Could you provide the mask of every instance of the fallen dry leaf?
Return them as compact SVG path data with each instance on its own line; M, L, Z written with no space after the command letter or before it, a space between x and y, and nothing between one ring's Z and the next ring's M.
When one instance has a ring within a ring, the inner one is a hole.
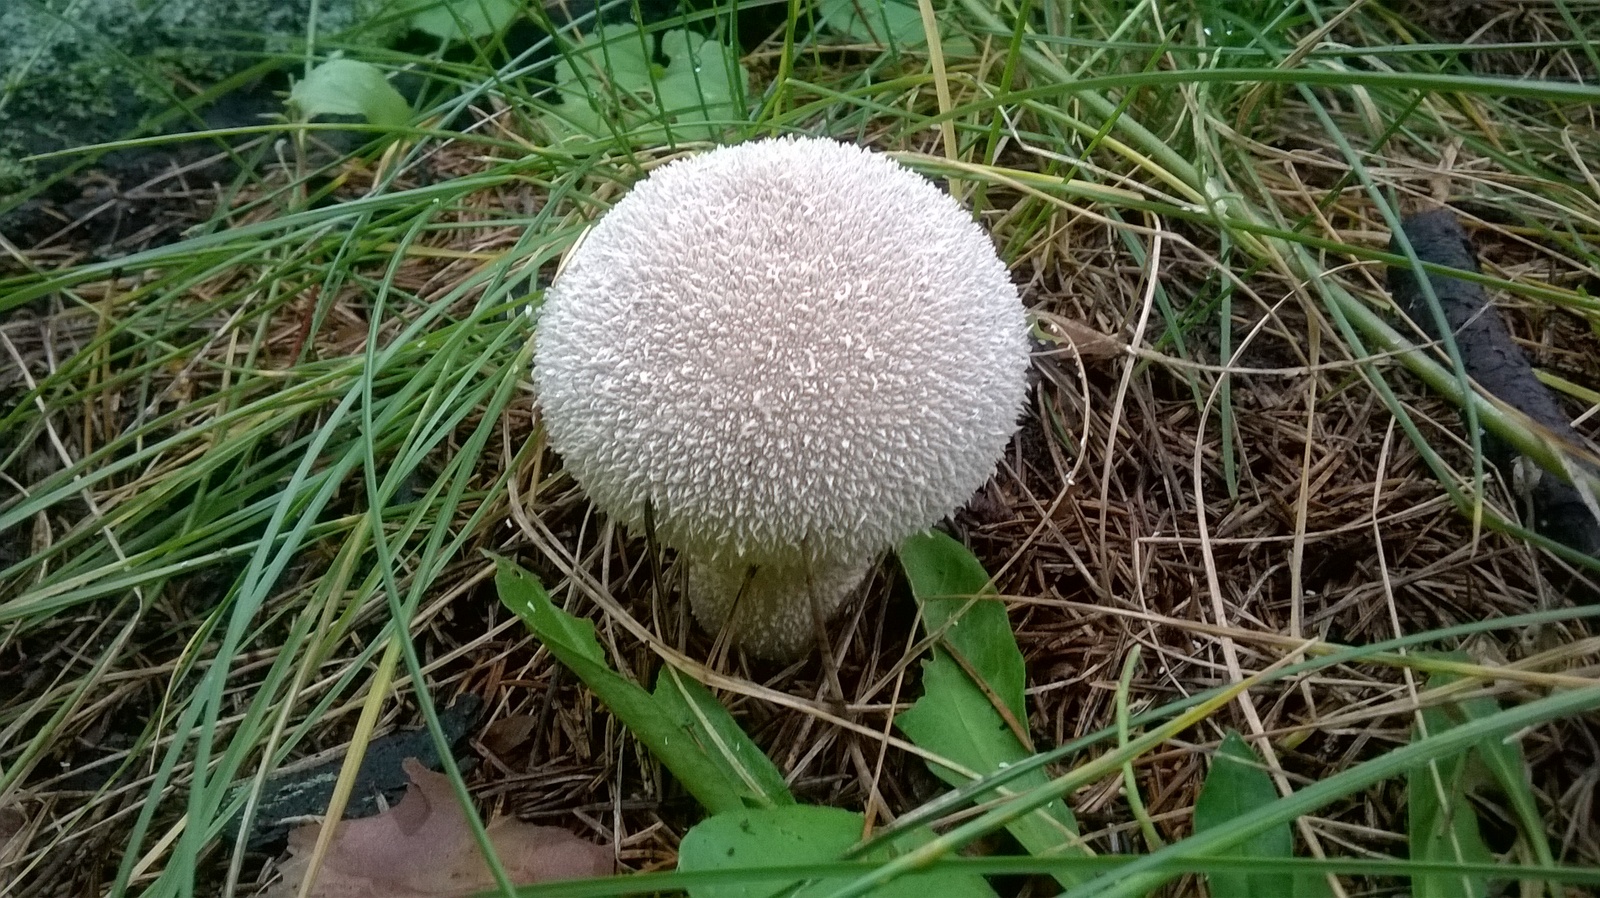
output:
M1124 354L1127 347L1121 340L1114 336L1102 333L1085 323L1061 316L1040 313L1038 317L1048 331L1064 342L1085 361L1098 361L1118 357Z
M4 871L14 855L21 855L28 839L21 837L29 820L20 807L12 806L0 807L0 871Z
M537 724L537 718L532 715L510 715L495 721L487 726L479 739L484 748L502 759L509 755L530 738Z
M448 779L410 758L403 765L411 782L403 799L383 814L340 823L309 894L313 898L443 898L466 895L492 888L495 884ZM524 885L551 880L610 874L615 871L611 849L585 841L561 828L537 826L505 816L486 825L491 842L513 884ZM289 835L290 858L281 865L283 880L267 893L268 898L293 898L298 894L320 831L320 823L295 828Z

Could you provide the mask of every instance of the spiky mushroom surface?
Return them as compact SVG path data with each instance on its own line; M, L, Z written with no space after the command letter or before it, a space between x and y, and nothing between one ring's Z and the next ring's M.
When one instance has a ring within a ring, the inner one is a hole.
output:
M691 604L700 623L713 631L729 625L739 645L758 657L794 657L812 644L813 608L824 617L836 609L882 552L951 513L989 477L1014 430L1025 395L1029 348L1024 309L1006 268L970 214L926 179L883 155L826 139L788 138L746 143L667 164L638 184L591 229L547 294L538 322L535 378L550 443L595 504L631 528L652 520L657 537L688 561Z

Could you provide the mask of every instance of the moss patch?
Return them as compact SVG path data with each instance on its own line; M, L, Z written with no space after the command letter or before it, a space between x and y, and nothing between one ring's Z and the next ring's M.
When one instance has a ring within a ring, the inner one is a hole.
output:
M192 98L208 86L270 56L292 52L305 39L312 0L96 0L20 0L0 11L0 75L0 197L16 192L41 173L41 165L22 161L27 156L122 138L145 127L154 116ZM320 0L316 32L322 35L342 33L378 19L389 0ZM393 26L373 26L370 39L378 43L393 37Z

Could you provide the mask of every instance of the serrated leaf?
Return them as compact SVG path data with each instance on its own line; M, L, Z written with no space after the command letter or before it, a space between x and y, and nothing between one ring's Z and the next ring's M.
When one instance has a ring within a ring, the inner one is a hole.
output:
M410 106L376 66L355 60L339 58L329 60L312 69L305 78L295 84L290 92L290 102L297 110L302 121L325 115L361 116L374 125L393 128L405 127L411 116Z
M504 27L522 10L524 3L519 0L405 0L402 9L412 11L407 22L413 28L446 40L462 40L480 37L497 32Z
M907 539L898 553L930 634L946 626L943 644L922 667L923 695L894 721L912 742L982 777L997 773L1030 757L1030 753L999 709L1008 708L1017 725L1025 725L1025 667L1003 604L996 599L971 599L985 592L989 578L979 562L962 545L944 534L928 533ZM1056 800L1007 825L1007 830L1033 855L1086 853L1076 841L1078 830L1074 815L1064 802ZM1014 794L1046 785L1050 780L1042 768L1008 782L1005 791ZM945 782L957 787L969 785L970 779L952 768L930 763L930 769ZM974 800L987 801L1004 797L998 790L981 793ZM959 653L966 664L959 663L951 651Z
M504 559L497 559L496 585L502 603L521 618L557 660L574 672L706 809L713 814L752 807L794 802L776 768L701 685L686 676L663 672L654 695L616 673L607 665L590 621L574 617L555 607L537 578Z
M1227 827L1234 819L1279 799L1277 791L1259 758L1237 732L1229 730L1212 761L1212 766L1194 808L1193 824L1195 834ZM1212 895L1222 898L1316 898L1332 895L1326 879L1320 876L1285 873L1255 873L1215 872L1207 875ZM1292 859L1294 855L1293 833L1289 824L1282 824L1218 853L1217 857L1238 857L1272 859Z
M842 860L861 838L865 822L862 814L826 807L796 805L777 808L747 810L715 815L694 826L685 836L679 848L680 871L747 870L767 867L811 864ZM995 893L980 876L948 873L917 873L902 877L869 893L874 898L993 898ZM817 880L794 891L795 883L770 882L717 884L690 888L691 898L765 898L780 894L809 898L827 894L843 886L848 879ZM923 829L901 838L895 847L879 847L862 855L859 859L883 861L933 836Z

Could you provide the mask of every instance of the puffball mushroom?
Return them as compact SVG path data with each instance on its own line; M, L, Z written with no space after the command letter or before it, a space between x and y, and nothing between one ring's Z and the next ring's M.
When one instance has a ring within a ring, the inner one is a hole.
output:
M958 202L885 155L825 139L784 137L726 147L664 165L631 189L583 238L548 291L538 317L534 377L550 444L594 503L631 529L649 527L688 566L687 593L695 618L712 633L727 626L737 644L758 658L793 659L811 647L815 620L835 612L883 552L948 515L989 478L1015 429L1025 396L1030 344L1021 298L987 236Z

